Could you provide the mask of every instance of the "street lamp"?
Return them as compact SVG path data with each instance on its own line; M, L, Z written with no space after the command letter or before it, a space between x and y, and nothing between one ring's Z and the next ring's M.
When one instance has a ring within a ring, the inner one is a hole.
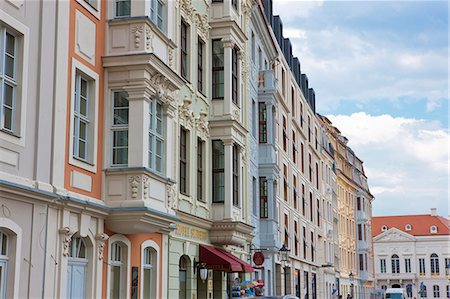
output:
M201 282L205 282L206 279L207 281L208 275L208 270L206 267L206 263L195 261L195 257L194 259L194 275L196 271L195 270L198 269L200 278L203 281Z
M286 269L287 267L287 263L289 260L289 255L290 249L289 249L283 244L281 248L279 250L280 257L280 261L283 263L284 275L284 284L285 296L287 293L287 273Z
M350 285L350 294L353 299L354 293L354 283L353 285L354 280L354 276L352 272L351 271L349 275Z

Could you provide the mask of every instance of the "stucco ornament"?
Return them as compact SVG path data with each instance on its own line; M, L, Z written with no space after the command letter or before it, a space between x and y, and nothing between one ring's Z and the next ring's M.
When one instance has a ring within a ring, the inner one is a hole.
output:
M62 234L63 250L63 256L66 256L66 258L69 254L69 248L72 237L75 233L77 231L72 231L69 227L65 227L60 229L59 230L60 234Z
M98 249L98 259L101 260L103 259L104 255L104 253L105 241L109 239L109 237L107 234L103 233L99 234L96 237Z
M153 52L153 38L154 36L150 28L150 27L147 26L146 29L146 50L149 51Z
M140 181L140 177L138 176L131 176L129 179L131 191L131 196L134 200L135 199L139 196L138 195Z
M143 26L133 26L131 30L134 35L135 45L136 48L139 48L140 46L140 37L143 32L144 28Z
M207 116L208 115L206 111L202 110L201 110L197 119L196 120L196 125L198 132L201 137L206 139L207 138L209 137L209 132L208 121L206 120Z
M146 199L149 197L149 192L150 178L147 176L143 176L143 198Z
M170 83L168 79L163 75L159 73L157 73L151 77L151 81L156 93L156 96L165 103L168 99L170 97L169 90L169 85Z
M197 12L195 15L195 22L198 30L202 38L204 38L204 40L208 40L209 38L209 31L211 28L208 21L208 15L205 14L203 15Z
M170 48L169 47L168 58L168 62L170 67L174 67L174 49Z
M177 202L177 196L176 185L174 184L170 185L166 185L166 190L168 201L169 208L170 207L174 209L177 209L178 205Z
M185 96L183 100L183 104L180 105L179 114L180 120L184 126L188 128L192 128L194 123L194 115L190 108L192 101L188 96Z
M192 4L191 0L179 0L180 4L180 8L182 13L186 17L192 20L192 18L196 10L195 9Z

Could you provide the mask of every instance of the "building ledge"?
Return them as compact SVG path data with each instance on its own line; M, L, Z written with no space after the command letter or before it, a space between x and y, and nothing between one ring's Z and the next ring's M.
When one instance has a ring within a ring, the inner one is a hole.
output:
M213 223L210 232L210 240L212 244L219 245L228 245L243 246L252 238L254 227L251 225L238 221L217 221Z

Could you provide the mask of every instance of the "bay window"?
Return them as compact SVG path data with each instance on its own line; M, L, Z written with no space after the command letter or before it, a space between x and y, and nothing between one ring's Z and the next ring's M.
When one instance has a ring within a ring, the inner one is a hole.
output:
M259 178L260 196L260 218L268 218L268 181L266 177L261 177Z
M239 206L239 149L237 145L233 145L232 157L233 161L233 167L232 171L233 175L233 205L235 206Z
M131 0L115 0L114 3L114 17L125 17L130 16L131 8Z
M233 47L232 52L232 101L235 105L239 106L239 101L238 96L239 92L238 83L239 85L238 78L238 74L239 70L238 65L238 49Z
M163 128L164 124L163 119L163 108L161 103L157 99L152 99L150 103L149 102L150 107L149 111L150 111L149 141L149 168L159 174L163 174L163 159L164 143Z
M113 166L128 166L128 135L129 113L129 109L128 94L125 92L114 92L113 97L112 122L111 124L112 138L112 157L111 161Z
M224 50L223 43L219 40L212 40L212 99L224 99Z
M165 5L164 1L160 0L151 0L150 3L150 18L152 21L159 29L164 30L164 13Z
M223 203L224 201L225 184L224 167L225 162L224 159L224 143L220 140L212 140L212 164L213 186L213 194L212 203Z

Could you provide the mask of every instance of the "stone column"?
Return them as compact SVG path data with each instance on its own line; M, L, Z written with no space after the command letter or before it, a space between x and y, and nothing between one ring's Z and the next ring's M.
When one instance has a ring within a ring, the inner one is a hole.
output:
M233 167L233 148L234 142L230 139L228 140L223 140L224 144L224 178L225 176L224 183L225 188L224 195L224 214L223 216L224 220L231 220L233 215L232 210L233 212L233 171L232 173Z
M236 44L229 38L223 38L222 41L224 49L224 91L223 114L228 115L232 113L232 83L232 50Z

